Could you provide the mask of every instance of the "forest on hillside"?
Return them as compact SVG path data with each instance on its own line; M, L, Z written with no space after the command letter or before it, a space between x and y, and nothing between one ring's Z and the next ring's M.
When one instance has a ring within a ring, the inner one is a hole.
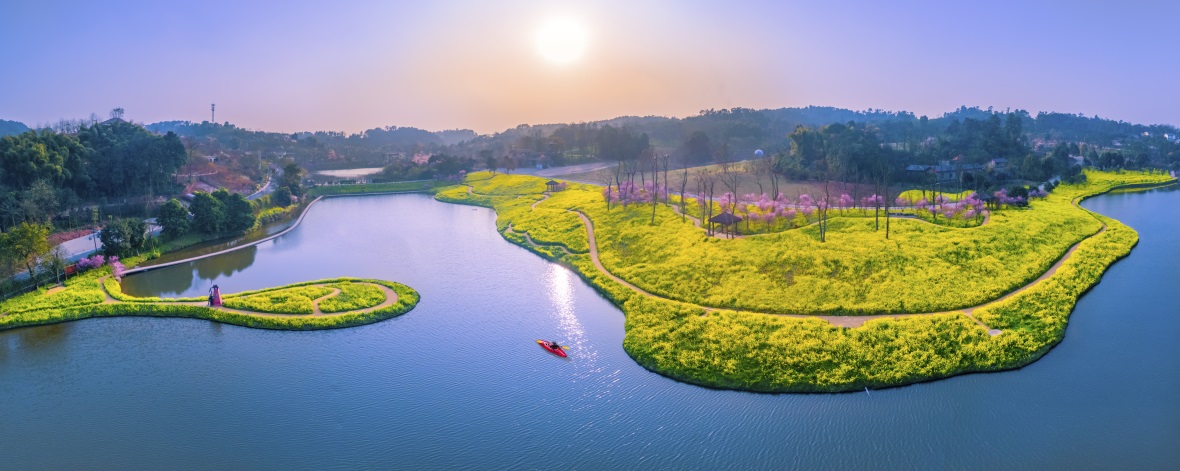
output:
M469 130L426 131L418 128L389 126L352 133L329 131L282 133L246 129L227 123L168 121L139 126L120 119L62 121L48 128L29 132L20 122L0 122L4 129L20 133L0 139L0 230L25 221L42 221L88 202L149 195L172 195L181 190L173 175L202 175L213 160L233 177L221 185L249 187L260 180L267 164L289 158L308 170L383 166L386 170L371 179L381 181L453 178L461 172L485 168L518 168L538 165L551 166L589 162L633 162L646 155L665 156L678 167L751 159L755 150L763 150L775 172L786 178L803 180L880 178L887 173L895 180L925 181L936 168L989 168L988 173L974 172L991 179L1015 178L1033 182L1076 173L1078 163L1104 168L1143 168L1180 169L1180 130L1170 125L1146 125L1080 115L962 107L934 118L911 113L809 106L805 108L704 110L690 117L623 117L588 123L524 125L482 136ZM922 167L930 172L906 171ZM998 161L1001 172L992 172Z
M74 134L65 134L46 129L0 137L0 232L25 222L34 223L49 223L53 217L67 212L77 218L90 218L77 213L86 202L121 201L128 198L176 193L178 186L173 180L173 173L186 162L186 150L180 138L175 133L154 134L140 126L118 119L113 119L102 123L83 126Z
M228 123L165 122L148 125L149 131L174 132L181 136L215 141L228 150L256 150L270 155L291 157L309 169L379 166L412 161L415 155L444 154L482 163L490 156L498 159L527 157L531 162L541 155L546 165L562 165L603 159L610 127L637 136L645 135L650 147L657 153L670 154L682 164L702 164L727 159L748 160L757 148L773 154L790 155L796 142L791 136L801 127L818 132L828 125L838 124L872 133L872 141L901 153L897 163L935 164L960 157L963 162L982 163L1000 157L1020 164L1030 154L1045 155L1064 142L1077 149L1076 157L1087 148L1098 154L1107 151L1118 153L1127 166L1173 168L1178 165L1177 146L1180 130L1171 125L1146 125L1066 113L1031 113L1021 110L999 110L963 107L934 118L907 113L878 110L856 111L838 108L812 106L763 110L743 108L707 110L686 118L649 117L624 117L585 123L522 125L498 133L481 135L465 129L434 132L408 127L375 128L356 133L321 131L289 134L247 130Z

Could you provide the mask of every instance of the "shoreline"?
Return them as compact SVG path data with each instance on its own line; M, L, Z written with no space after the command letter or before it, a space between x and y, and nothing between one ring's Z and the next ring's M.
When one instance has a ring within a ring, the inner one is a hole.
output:
M285 235L299 226L312 207L321 200L328 198L401 194L430 194L429 191L420 190L416 191L404 191L357 193L331 194L318 196L304 207L299 216L292 225L279 232L260 239L214 252L158 264L135 267L124 272L124 276L146 272L152 270L191 262L243 249L264 243ZM242 237L238 237L223 244L230 244Z
M622 310L627 319L623 349L643 368L674 380L703 387L765 393L813 393L856 392L866 389L881 389L944 379L963 374L1004 371L1022 368L1041 358L1063 340L1066 326L1077 300L1096 285L1111 266L1126 257L1138 241L1137 232L1115 220L1081 207L1080 201L1119 190L1163 188L1177 184L1176 179L1164 182L1115 185L1072 199L1070 205L1097 219L1104 228L1076 242L1047 270L1017 289L972 308L969 315L961 309L930 315L887 315L881 320L867 319L860 327L819 329L808 319L821 316L803 315L792 319L806 330L810 325L812 339L824 342L828 335L839 335L829 340L845 337L842 331L868 344L874 344L873 334L890 325L906 336L965 331L965 327L947 319L945 315L966 314L964 322L983 331L978 339L1017 337L989 344L999 357L979 359L961 357L933 370L927 367L911 370L908 366L888 365L893 359L867 359L871 364L846 382L816 381L803 378L785 379L770 371L743 379L679 364L677 354L653 348L635 336L676 335L674 325L647 319L662 309L697 311L704 325L698 328L713 329L743 324L732 316L750 318L786 316L754 313L729 309L711 311L704 307L671 299L644 296L600 270L582 254L570 254L552 243L537 244L517 228L498 232L508 241L548 260L570 268L604 297ZM1019 312L1061 290L1077 292L1069 300L1032 314L1042 316L1040 323L1022 324L1025 320L1005 317L1005 310ZM490 198L509 195L488 195L470 192L471 200L435 198L443 202L497 208ZM984 322L999 322L1017 330L1011 335L998 335ZM893 366L895 376L872 375L873 362L885 362L885 367ZM1087 265L1102 265L1097 274L1077 275L1075 268ZM965 348L966 344L956 341L942 347ZM717 351L718 359L739 359ZM1077 257L1067 256L1077 251L1085 251ZM925 347L913 351L934 353ZM1014 342L1031 341L1030 345L1022 346ZM1063 272L1055 269L1071 267Z

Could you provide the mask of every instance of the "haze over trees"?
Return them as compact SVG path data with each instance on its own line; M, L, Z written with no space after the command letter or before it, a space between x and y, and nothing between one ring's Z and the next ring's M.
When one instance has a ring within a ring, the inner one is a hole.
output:
M1105 169L1180 168L1180 132L1174 126L1134 124L1079 115L996 110L964 107L934 118L904 112L856 111L825 107L760 110L741 108L705 111L685 118L623 117L592 123L525 125L483 136L467 130L430 131L392 126L351 134L329 131L282 133L248 130L226 123L161 122L142 127L116 117L99 123L97 115L83 120L62 120L50 130L43 129L0 138L0 231L25 222L44 222L67 216L73 221L88 219L87 205L97 201L178 194L177 169L192 164L195 155L234 154L227 167L259 182L264 159L300 172L284 172L279 186L293 197L302 197L303 168L384 166L370 181L386 181L449 178L481 168L510 172L517 168L606 161L620 164L610 178L613 192L626 180L639 188L651 181L692 192L694 176L653 172L651 159L665 158L671 170L687 166L750 159L757 148L766 151L758 169L751 169L749 185L762 185L770 179L854 182L886 187L885 180L916 187L949 183L935 173L975 166L952 180L954 186L979 190L1019 182L1041 182L1054 177L1077 178L1079 163ZM2 122L6 129L22 130L20 123ZM926 166L930 171L908 171L911 165Z

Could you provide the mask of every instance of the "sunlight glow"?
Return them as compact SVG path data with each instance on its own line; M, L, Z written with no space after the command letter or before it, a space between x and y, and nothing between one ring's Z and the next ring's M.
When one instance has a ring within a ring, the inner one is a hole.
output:
M554 18L545 22L539 30L535 40L538 53L545 59L550 62L563 65L572 63L579 59L585 51L588 42L586 29L578 22L567 18Z

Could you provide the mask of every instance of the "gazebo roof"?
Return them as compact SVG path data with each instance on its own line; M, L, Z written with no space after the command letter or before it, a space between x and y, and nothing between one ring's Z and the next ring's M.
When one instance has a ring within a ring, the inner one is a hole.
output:
M723 213L713 217L709 220L710 222L725 225L732 225L742 221L742 218L731 213Z
M552 180L550 180L546 182L547 187L548 186L557 185L559 184L559 182Z

